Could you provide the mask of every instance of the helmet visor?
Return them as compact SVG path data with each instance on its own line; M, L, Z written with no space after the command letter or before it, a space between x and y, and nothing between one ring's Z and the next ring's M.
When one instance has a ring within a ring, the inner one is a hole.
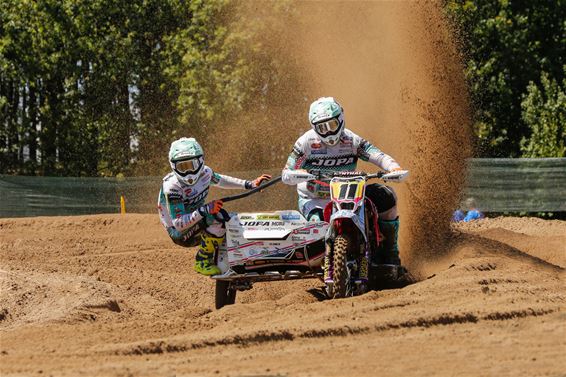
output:
M198 172L202 165L204 161L203 156L198 156L190 159L182 160L174 162L175 166L175 170L181 175L192 174Z
M329 135L334 133L340 128L340 124L338 120L334 118L329 120L317 123L314 126L316 132L320 135Z

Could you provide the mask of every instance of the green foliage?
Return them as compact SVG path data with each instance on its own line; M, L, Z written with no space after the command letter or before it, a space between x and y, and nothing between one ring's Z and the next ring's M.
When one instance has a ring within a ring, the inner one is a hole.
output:
M259 10L254 2L234 0L192 1L164 0L95 0L84 2L69 0L3 0L0 6L0 173L91 176L95 175L142 174L156 173L164 163L168 144L178 136L208 136L220 125L225 128L227 119L237 119L240 126L251 124L250 109L264 106L278 96L278 82L285 82L285 64L273 59L261 38L276 39L291 8L286 1L265 2Z
M547 73L543 72L541 76L541 88L532 81L528 87L528 93L521 104L523 109L523 121L527 124L531 131L530 137L522 139L521 149L523 153L523 157L566 157L566 78L560 83L555 80L550 79Z
M466 59L465 72L468 80L475 109L476 133L479 139L481 155L495 157L517 157L521 155L521 140L529 136L530 130L522 113L523 109L521 103L530 82L540 83L541 72L547 72L549 77L561 82L564 76L562 68L565 63L566 51L566 4L564 0L548 1L544 0L522 1L500 0L447 0L445 10L456 26Z
M172 136L192 135L200 140L208 154L207 160L218 167L238 170L261 166L269 167L275 160L278 167L286 156L293 137L284 128L270 129L273 141L267 142L257 138L258 124L278 124L283 119L290 122L303 120L304 115L296 111L293 104L303 101L304 85L296 73L298 70L282 51L285 45L285 31L294 16L292 3L287 1L263 2L260 8L256 2L223 0L214 2L192 2L193 21L189 27L172 36L167 41L167 63L164 71L176 92L178 118L181 124L173 131ZM227 160L224 152L229 149L231 158ZM227 144L228 139L237 148ZM254 158L253 164L250 159L252 154Z

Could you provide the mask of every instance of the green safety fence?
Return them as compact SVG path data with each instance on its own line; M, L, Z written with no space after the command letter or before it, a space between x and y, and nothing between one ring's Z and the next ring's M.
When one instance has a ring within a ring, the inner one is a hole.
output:
M17 176L0 175L0 217L46 216L91 214L120 212L120 196L125 198L127 212L142 213L151 213L156 211L158 191L161 185L161 177L95 178ZM566 212L566 158L543 158L539 159L470 159L469 164L467 185L463 192L462 198L474 197L478 208L486 212ZM247 200L230 202L230 210L239 211L262 210L272 210L284 208L296 208L296 195L294 187L280 184L275 188L266 189L262 194L250 196ZM250 179L259 175L260 171L228 173L234 176ZM210 199L228 195L230 191L214 189L210 193ZM271 170L272 175L279 175L281 170Z
M0 175L0 218L8 217L74 215L112 213L120 213L120 197L125 199L126 213L155 213L157 209L158 194L162 183L162 177L133 177L121 178L14 176ZM284 208L292 208L296 207L295 191L293 187L280 184L277 189L267 189L261 194L251 196L244 201L230 202L230 210L237 211L249 211L254 209L273 210ZM212 187L208 199L218 198L240 192L236 190L222 190ZM232 172L227 174L246 179L256 178L262 172L256 171ZM266 172L276 175L281 174L280 170Z
M0 217L42 216L53 215L72 215L106 213L120 213L120 196L126 197L128 211L135 212L150 212L156 208L157 196L156 189L160 184L160 179L156 177L146 177L142 178L134 177L125 179L113 178L42 177L30 176L0 176Z
M478 208L486 212L566 212L566 158L524 158L520 159L502 158L500 159L471 159L469 163L467 184L464 190L466 197L474 197Z

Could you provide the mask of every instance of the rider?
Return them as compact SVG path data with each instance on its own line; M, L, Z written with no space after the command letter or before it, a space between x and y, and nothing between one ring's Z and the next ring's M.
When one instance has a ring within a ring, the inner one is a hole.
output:
M226 232L224 223L227 219L227 214L222 208L223 204L222 200L214 200L205 204L210 185L232 189L252 189L258 187L262 182L271 179L271 175L263 174L252 181L244 180L216 173L204 163L204 151L194 138L188 138L182 137L171 144L169 155L169 161L173 171L164 177L158 200L158 208L161 221L174 243L187 247L195 246L200 242L194 267L195 271L204 275L215 275L220 273L220 269L215 265L213 259L214 253L222 242Z
M296 185L299 198L299 209L308 220L319 221L323 220L323 211L330 198L329 187L312 181L305 182L301 180L300 175L312 170L318 170L322 172L341 171L355 171L358 159L371 162L387 172L402 170L399 164L391 157L384 153L367 141L345 127L344 112L340 104L332 97L322 97L310 104L309 119L312 129L303 134L296 142L284 168L282 174L282 181L287 184ZM366 185L366 196L375 204L379 215L378 224L383 237L384 253L379 259L379 263L386 264L400 265L398 245L399 218L396 204L397 200L395 192L388 186L377 184Z

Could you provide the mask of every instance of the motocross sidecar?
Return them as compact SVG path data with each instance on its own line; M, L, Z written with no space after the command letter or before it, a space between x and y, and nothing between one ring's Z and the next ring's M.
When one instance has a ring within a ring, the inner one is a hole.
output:
M265 213L232 213L230 220L226 224L226 235L225 242L220 246L216 256L216 262L223 274L212 276L216 281L216 309L235 303L236 291L251 289L254 282L312 278L322 277L321 265L325 251L324 238L329 224L325 222L309 222L297 211L276 211Z

